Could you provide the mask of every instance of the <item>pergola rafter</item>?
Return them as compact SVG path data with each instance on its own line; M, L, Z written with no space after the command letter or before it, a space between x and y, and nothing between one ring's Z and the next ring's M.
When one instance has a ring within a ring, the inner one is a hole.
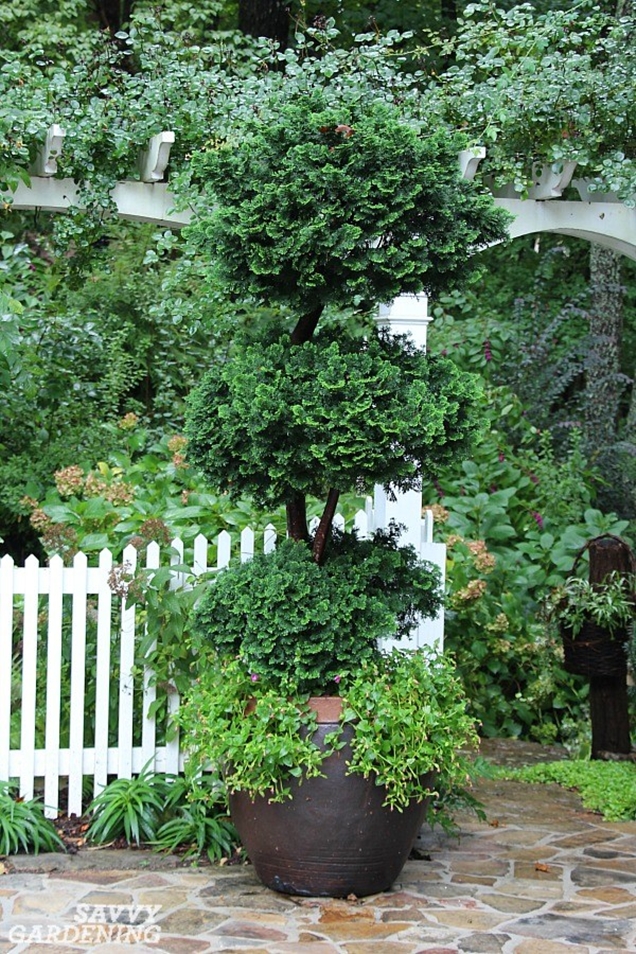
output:
M615 195L590 191L589 180L574 178L577 163L569 162L559 169L547 166L533 168L534 184L523 198L512 185L493 190L494 202L515 216L509 230L512 238L543 232L552 232L575 237L606 246L636 261L636 210L625 206ZM153 136L138 158L138 178L119 181L110 194L118 214L124 219L152 223L165 227L180 228L192 219L190 210L177 211L165 176L175 135L173 131L164 131ZM73 179L57 178L57 160L63 148L65 134L61 126L53 123L31 171L30 184L20 183L11 197L11 206L17 210L37 209L62 213L81 204L80 190ZM486 151L482 146L460 152L458 159L463 176L472 180ZM572 184L578 192L579 200L563 199L563 193Z

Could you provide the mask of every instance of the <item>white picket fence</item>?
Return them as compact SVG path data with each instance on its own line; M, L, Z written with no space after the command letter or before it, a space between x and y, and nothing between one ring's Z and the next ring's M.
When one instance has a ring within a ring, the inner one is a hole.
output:
M155 771L178 772L184 765L178 737L166 742L165 732L147 712L158 695L148 667L135 668L136 646L144 634L138 608L114 593L109 583L114 556L106 549L99 554L98 566L89 566L86 554L79 552L68 568L57 555L42 567L33 555L19 568L8 555L0 559L0 780L18 779L21 796L28 799L36 792L42 794L47 816L55 818L60 811L80 815L86 784L97 794L111 777L129 778L147 765ZM196 538L190 557L193 575L226 566L232 561L249 559L258 550L270 551L276 544L276 531L270 526L258 535L248 528L235 540L224 530L212 544L202 535ZM422 557L443 568L445 547L432 542L432 520L429 513L422 523ZM414 641L419 645L441 638L443 619L422 623ZM175 539L168 554L175 569L172 587L184 585L186 575L175 568L184 561L184 544ZM161 549L155 542L147 547L145 566L151 570L162 565ZM361 535L369 531L373 518L371 510L357 513L355 523ZM138 552L130 545L123 553L123 563L133 572L138 564ZM167 691L167 714L176 712L179 702L177 691ZM216 556L212 565L207 561L211 546Z

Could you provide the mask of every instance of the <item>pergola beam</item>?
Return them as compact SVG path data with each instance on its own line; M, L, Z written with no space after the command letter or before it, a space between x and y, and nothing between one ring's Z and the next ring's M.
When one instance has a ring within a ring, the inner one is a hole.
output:
M583 179L572 180L577 163L572 162L557 166L534 166L533 181L526 198L521 198L512 184L494 191L495 204L509 211L515 217L508 231L512 238L534 233L551 232L575 237L606 246L636 261L636 210L627 207L611 195L587 191L587 181ZM175 211L175 200L164 179L175 135L173 131L162 131L151 138L146 149L140 153L138 168L141 181L132 179L119 182L110 194L118 214L124 219L151 223L170 228L179 228L189 223L193 217L190 210ZM45 211L62 212L81 204L81 193L73 179L56 179L55 174L65 135L61 125L52 124L34 167L29 186L21 182L11 197L10 205L17 210L38 209ZM457 157L462 177L471 181L487 151L480 145L462 151ZM581 201L562 200L563 190L572 183L581 194Z

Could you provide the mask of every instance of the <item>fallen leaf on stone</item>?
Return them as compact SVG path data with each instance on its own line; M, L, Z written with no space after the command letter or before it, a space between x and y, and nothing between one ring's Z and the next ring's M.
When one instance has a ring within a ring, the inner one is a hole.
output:
M543 863L535 863L535 870L543 872L549 872L551 868L547 865Z
M493 820L490 822L490 826L496 828L500 827L499 826L499 821L497 820Z

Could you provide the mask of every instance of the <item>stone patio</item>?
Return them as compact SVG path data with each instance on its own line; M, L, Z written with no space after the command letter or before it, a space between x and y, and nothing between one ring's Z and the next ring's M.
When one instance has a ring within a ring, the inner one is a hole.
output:
M456 838L424 830L417 841L418 860L410 860L392 890L366 899L337 900L280 896L261 886L248 865L180 867L177 859L143 851L83 850L77 855L19 856L0 863L0 954L11 951L50 954L75 951L151 951L178 954L213 952L318 954L555 954L636 951L636 822L606 823L582 808L578 796L555 786L532 786L512 782L481 780L474 792L487 808L487 823L465 814L459 818L461 834ZM548 751L513 743L497 743L497 761L525 761L554 756Z

